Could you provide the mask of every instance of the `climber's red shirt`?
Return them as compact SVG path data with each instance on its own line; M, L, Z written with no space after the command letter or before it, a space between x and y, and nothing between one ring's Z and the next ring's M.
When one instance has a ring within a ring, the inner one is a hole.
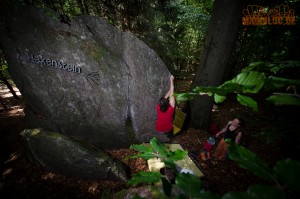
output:
M213 146L212 144L211 144L207 141L206 141L203 146L203 150L210 151L212 150Z
M173 107L170 105L166 112L162 112L160 109L160 107L158 103L156 106L157 113L156 128L156 130L159 132L168 132L172 130L173 128L173 116L175 111L174 107Z

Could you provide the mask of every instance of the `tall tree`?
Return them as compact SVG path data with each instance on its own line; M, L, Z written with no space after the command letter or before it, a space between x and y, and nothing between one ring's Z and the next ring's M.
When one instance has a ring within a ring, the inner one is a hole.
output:
M222 83L225 70L228 65L238 34L239 29L241 25L243 1L239 0L215 0L211 17L209 21L208 30L205 40L205 45L200 64L197 69L196 75L192 84L191 89L195 88L197 86L217 86ZM211 113L213 103L213 99L208 96L198 96L189 102L191 117L190 123L192 127L205 129L208 125Z
M84 6L82 0L77 0L77 3L80 9L81 14L85 14L85 11Z

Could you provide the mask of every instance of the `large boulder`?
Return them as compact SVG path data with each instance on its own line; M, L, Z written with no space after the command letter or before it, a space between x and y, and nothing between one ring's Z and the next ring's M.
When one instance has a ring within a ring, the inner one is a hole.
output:
M82 178L103 180L126 181L130 180L130 168L118 159L116 159L109 155L104 151L93 148L87 145L82 144L68 137L58 133L40 130L41 129L26 129L21 132L25 142L24 146L27 156L31 162L49 171L60 173L69 176Z
M54 131L83 140L102 148L112 148L127 147L131 144L150 140L155 134L155 121L156 117L155 106L158 100L168 90L170 73L162 61L153 50L132 34L128 32L122 32L109 24L104 20L95 16L82 16L72 20L68 23L62 23L57 13L47 10L42 10L32 7L23 6L5 10L1 10L2 24L0 28L0 44L8 64L11 76L24 97L26 106L25 110L26 118L35 126Z

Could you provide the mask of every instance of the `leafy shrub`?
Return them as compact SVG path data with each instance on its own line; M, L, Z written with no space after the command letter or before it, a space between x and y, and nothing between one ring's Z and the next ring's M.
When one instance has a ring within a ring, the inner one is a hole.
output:
M250 64L249 66L242 70L242 72L232 79L226 82L219 86L215 87L197 87L192 90L192 92L183 93L179 93L175 94L177 101L184 101L192 99L196 95L206 95L213 96L216 103L221 103L226 99L226 95L230 93L235 93L237 101L241 104L250 108L255 111L258 111L258 107L257 102L250 96L261 92L272 92L272 94L265 99L276 105L300 106L300 97L297 93L297 89L300 84L300 79L292 79L274 75L282 74L282 71L298 68L300 67L300 61L278 61L278 59L274 58L274 62L255 62Z
M175 165L177 160L183 159L187 152L179 150L172 152L155 138L150 141L150 146L146 148L143 144L139 145L131 145L131 148L141 152L133 157L134 158L140 157L146 160L153 158L159 158L170 168L176 173L175 185L183 192L175 198L181 198L179 199L190 198L200 198L215 199L219 198L226 199L258 199L256 198L272 199L276 198L283 199L288 197L288 194L300 191L300 162L290 159L281 160L277 162L273 169L269 167L265 162L260 159L253 153L244 147L226 140L230 144L229 149L229 158L237 162L240 167L250 170L254 174L270 182L272 185L251 185L246 192L229 192L222 196L206 191L202 191L202 183L200 178L191 174L179 173L178 172ZM171 192L172 186L165 176L158 172L139 172L141 173L135 174L129 182L130 185L134 186L140 183L153 184L161 181L163 185L165 195L171 198Z

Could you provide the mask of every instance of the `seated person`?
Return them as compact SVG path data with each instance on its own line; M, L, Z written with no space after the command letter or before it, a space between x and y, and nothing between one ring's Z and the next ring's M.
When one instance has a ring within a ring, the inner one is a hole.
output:
M226 158L228 150L228 145L225 141L225 139L230 139L237 144L240 142L242 136L242 132L240 131L240 127L244 124L244 120L241 118L236 118L233 120L228 122L228 124L220 131L216 134L216 137L221 136L219 135L224 134L223 138L222 138L217 147L214 156L218 159L222 159Z

